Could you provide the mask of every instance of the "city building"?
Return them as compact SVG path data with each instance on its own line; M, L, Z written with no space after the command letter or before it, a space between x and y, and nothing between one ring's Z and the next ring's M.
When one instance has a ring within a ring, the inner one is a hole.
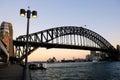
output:
M0 38L6 46L7 50L9 54L9 57L14 57L15 56L14 53L13 40L13 31L12 24L7 22L2 22L0 26Z
M120 54L120 45L117 45L117 50Z
M86 55L86 61L90 61L94 60L101 61L106 60L108 56L106 53L98 51L90 51L92 52L88 55Z
M118 60L120 60L120 45L117 45L118 56Z

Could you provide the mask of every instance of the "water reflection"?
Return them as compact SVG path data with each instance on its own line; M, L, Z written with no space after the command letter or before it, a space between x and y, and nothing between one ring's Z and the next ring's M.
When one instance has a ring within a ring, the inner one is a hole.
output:
M60 63L52 64L48 64L48 70L44 71L38 70L30 72L32 73L32 76L33 80L120 80L120 62L99 62L95 63L89 62L80 62L78 63Z

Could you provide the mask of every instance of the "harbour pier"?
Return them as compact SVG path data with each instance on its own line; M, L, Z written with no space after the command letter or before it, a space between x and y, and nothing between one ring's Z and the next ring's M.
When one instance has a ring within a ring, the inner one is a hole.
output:
M9 65L4 64L0 65L0 80L23 80L23 67L17 64L11 64Z

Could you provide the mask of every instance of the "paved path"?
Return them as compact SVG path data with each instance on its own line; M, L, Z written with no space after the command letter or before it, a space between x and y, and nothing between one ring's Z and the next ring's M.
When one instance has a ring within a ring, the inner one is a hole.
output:
M19 65L12 64L10 65L0 65L0 80L24 80L22 79L23 77L23 67L22 67Z

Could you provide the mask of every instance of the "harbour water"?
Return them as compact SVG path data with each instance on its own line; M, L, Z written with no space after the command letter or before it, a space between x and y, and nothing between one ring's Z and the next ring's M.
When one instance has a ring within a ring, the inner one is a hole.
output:
M33 80L120 80L120 62L76 62L74 63L55 63L47 64L48 68L47 70L33 70L31 71L31 75Z

